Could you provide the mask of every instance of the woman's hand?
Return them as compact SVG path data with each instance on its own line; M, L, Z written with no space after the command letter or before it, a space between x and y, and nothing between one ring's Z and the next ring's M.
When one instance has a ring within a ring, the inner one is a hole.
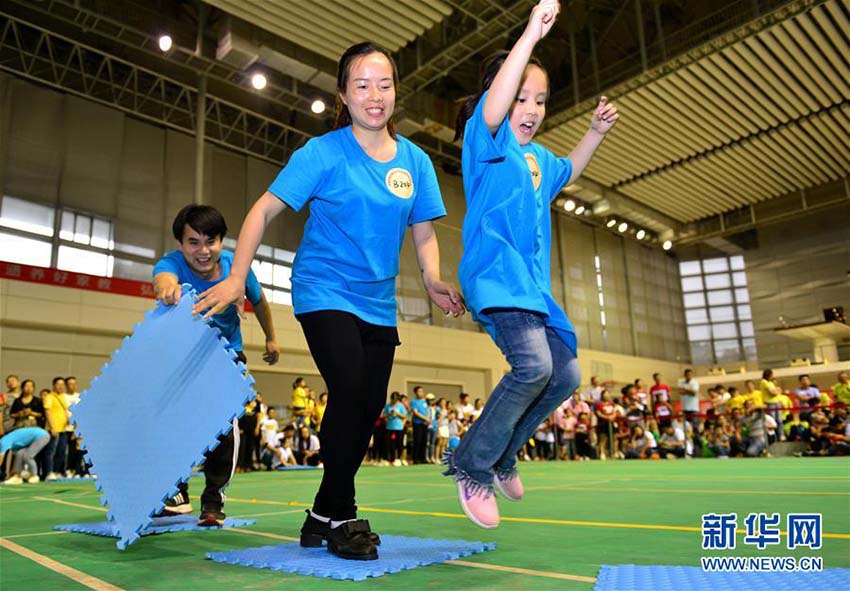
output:
M216 285L202 293L198 298L193 307L193 314L204 313L204 319L208 319L214 315L219 313L226 309L229 305L234 304L238 305L244 301L245 293L245 289L244 282L236 281L231 275Z
M457 289L450 283L439 280L438 281L426 282L425 289L432 301L442 310L445 315L452 314L455 318L462 315L466 312L465 303L463 297Z

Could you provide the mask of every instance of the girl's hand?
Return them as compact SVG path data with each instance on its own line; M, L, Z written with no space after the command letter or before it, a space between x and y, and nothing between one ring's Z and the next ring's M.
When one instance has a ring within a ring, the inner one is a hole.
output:
M553 27L560 9L560 4L558 0L540 0L540 2L533 8L526 28L523 35L533 42L536 43L546 36Z
M596 109L593 114L591 124L591 129L603 135L607 133L615 124L619 117L616 106L608 101L607 97L602 96Z
M244 282L238 282L230 276L227 278L199 295L197 300L193 307L193 314L204 313L205 320L222 311L232 304L238 305L244 301L245 293Z
M426 283L426 291L433 302L442 310L445 315L451 314L455 317L463 315L466 310L463 297L452 284L442 281L436 281L431 283Z

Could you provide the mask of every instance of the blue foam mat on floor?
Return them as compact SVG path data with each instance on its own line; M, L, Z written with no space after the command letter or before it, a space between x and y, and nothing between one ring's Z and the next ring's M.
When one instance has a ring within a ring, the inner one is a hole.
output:
M181 531L208 530L222 529L222 527L202 527L197 524L198 518L192 514L158 518L153 518L148 526L139 533L143 536ZM109 537L119 538L120 534L115 529L111 522L100 522L58 525L53 529L64 531ZM226 518L223 528L229 528L253 525L256 520L251 520Z
M456 540L428 539L386 535L382 535L378 561L358 561L342 559L328 552L327 548L302 548L298 542L223 552L208 553L206 558L223 563L275 570L295 574L342 580L364 580L370 577L379 577L385 575L458 558L495 549L495 544L491 543Z
M195 291L185 284L180 302L173 306L160 305L144 314L144 318L91 383L72 410L78 436L86 450L92 473L99 476L94 485L102 493L101 502L109 506L108 519L120 535L117 547L121 549L134 542L164 505L165 500L178 493L177 484L191 478L193 467L203 465L205 452L218 446L217 437L232 430L232 420L245 413L244 405L254 398L253 381L243 363L235 363L236 353L228 349L226 340L200 317L192 314Z
M709 589L713 591L801 591L811 589L833 590L850 589L850 569L842 568L826 569L821 572L731 572L725 573L704 571L699 567L672 566L603 565L598 576L594 591L668 591Z

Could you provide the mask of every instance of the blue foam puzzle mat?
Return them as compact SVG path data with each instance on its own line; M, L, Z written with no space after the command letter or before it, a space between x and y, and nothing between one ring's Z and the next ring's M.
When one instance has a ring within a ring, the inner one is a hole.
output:
M308 466L302 465L288 466L284 466L282 465L276 468L277 471L286 471L309 470L319 470L319 466Z
M148 526L140 532L141 536L169 533L179 531L189 531L212 530L247 526L255 524L255 520L226 518L223 526L203 527L197 524L197 517L192 515L180 515L167 517L153 518ZM108 537L120 537L110 521L102 522L58 525L54 527L55 530L66 531Z
M244 414L244 405L254 397L253 380L242 363L235 363L236 353L227 348L227 341L201 318L191 313L196 292L185 284L179 305L158 307L145 313L144 318L82 394L80 402L72 408L72 419L97 479L95 485L102 493L101 502L109 507L108 518L119 535L118 548L122 549L139 538L139 534L163 507L165 499L177 493L177 484L190 478L193 466L203 463L204 453L218 445L217 437L232 430L232 420Z
M494 543L455 540L428 539L386 535L382 535L378 561L358 561L342 559L328 552L327 548L302 548L298 542L223 552L208 553L206 558L222 563L275 570L295 574L342 580L364 580L370 577L379 577L385 575L458 558L495 549Z
M724 573L703 571L701 567L671 566L602 565L593 591L668 591L709 589L713 591L799 591L807 589L837 590L850 588L850 569L842 568L826 569L820 572L734 572Z

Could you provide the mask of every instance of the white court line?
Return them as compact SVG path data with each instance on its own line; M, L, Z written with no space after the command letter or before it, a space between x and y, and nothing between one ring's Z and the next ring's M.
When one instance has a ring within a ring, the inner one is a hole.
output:
M64 576L78 583L96 591L124 591L123 589L114 585L54 560L48 557L28 549L4 538L0 538L0 547L7 549L21 556L29 559L46 568Z

